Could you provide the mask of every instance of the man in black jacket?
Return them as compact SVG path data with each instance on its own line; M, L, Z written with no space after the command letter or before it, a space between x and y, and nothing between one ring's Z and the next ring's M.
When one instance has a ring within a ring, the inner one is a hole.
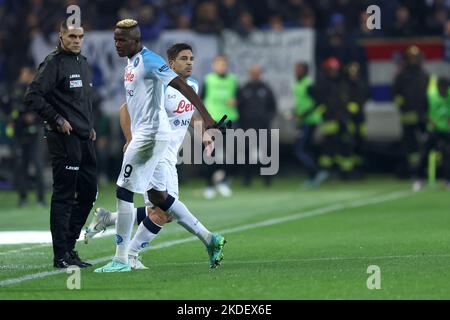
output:
M45 191L43 175L44 158L43 147L43 141L41 141L42 131L39 120L34 113L29 111L24 103L23 98L28 86L35 75L31 67L23 67L20 72L20 76L14 87L11 100L12 104L11 116L14 126L13 145L15 164L15 183L19 196L19 208L27 204L27 195L30 188L30 182L28 178L29 166L34 164L35 170L35 188L37 197L38 205L43 206L45 205L44 195Z
M76 265L80 267L87 267L91 265L81 260L74 249L76 241L95 201L97 192L97 180L96 157L94 148L95 132L93 128L92 95L91 73L85 57L80 54L84 32L83 27L69 26L65 20L60 28L58 48L51 52L39 66L37 75L30 85L25 96L25 100L29 108L37 113L45 122L47 142L52 162L53 176L53 193L51 203L50 221L54 254L54 268L66 268L70 265Z
M270 130L270 126L276 112L276 102L271 87L261 79L262 73L262 68L258 65L252 65L249 69L249 75L250 81L238 90L237 99L237 103L240 119L239 123L241 128L245 130L252 129L258 130L263 129ZM253 175L256 173L256 167L249 164L244 168L244 186L250 186ZM256 161L259 156L258 146L246 144L246 158L248 162L252 156ZM272 176L268 175L265 178L265 183L270 186ZM269 138L266 145L270 151Z
M417 169L418 161L420 157L419 153L420 145L420 137L425 131L428 106L427 91L429 80L429 75L423 67L423 55L420 49L416 46L412 46L407 48L404 54L405 64L401 70L395 78L393 88L394 102L399 111L402 128L402 139L400 144L401 160L398 166L398 173L400 177L407 178L411 176Z

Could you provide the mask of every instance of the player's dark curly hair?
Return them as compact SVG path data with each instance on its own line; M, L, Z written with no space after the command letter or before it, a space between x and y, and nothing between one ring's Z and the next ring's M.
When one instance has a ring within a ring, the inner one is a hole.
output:
M177 56L181 51L186 50L190 50L191 52L193 51L191 46L185 43L177 43L170 47L167 51L167 57L169 61L171 60L175 60Z

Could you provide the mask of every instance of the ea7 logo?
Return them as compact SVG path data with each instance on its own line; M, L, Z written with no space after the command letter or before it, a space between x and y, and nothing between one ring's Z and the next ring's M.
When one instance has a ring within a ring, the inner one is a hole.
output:
M79 170L79 166L71 166L67 165L65 168L66 170L77 171Z
M375 5L370 5L367 9L366 11L369 16L367 19L366 24L367 28L371 30L377 29L381 29L381 11L379 6Z

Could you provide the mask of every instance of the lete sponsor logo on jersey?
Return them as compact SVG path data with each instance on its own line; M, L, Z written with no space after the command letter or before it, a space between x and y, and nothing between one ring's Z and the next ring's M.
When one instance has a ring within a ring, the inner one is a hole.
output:
M187 112L194 111L195 106L191 103L186 103L186 101L185 100L181 100L178 105L176 110L173 112L176 113L181 114Z
M135 75L130 71L126 71L124 77L124 81L127 82L132 82L134 79Z

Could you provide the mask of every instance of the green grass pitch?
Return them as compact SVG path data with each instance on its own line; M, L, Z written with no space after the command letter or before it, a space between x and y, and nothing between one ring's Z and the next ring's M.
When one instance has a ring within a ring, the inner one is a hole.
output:
M143 261L150 269L116 274L95 274L93 269L102 265L113 255L115 248L112 236L95 239L88 245L78 242L77 248L83 258L96 263L94 267L81 270L81 290L69 290L66 285L69 274L52 269L52 246L39 244L0 245L0 299L290 299L450 299L450 193L442 187L427 188L418 193L410 193L410 183L387 178L372 178L364 181L347 183L331 182L316 190L302 191L299 182L293 179L278 178L270 189L258 182L252 189L244 189L235 182L234 195L230 199L218 198L207 201L201 198L202 184L198 182L180 186L182 199L196 216L211 230L223 232L228 241L224 251L225 259L221 267L214 270L208 269L208 256L201 242L175 223L166 225L148 250L143 253ZM15 208L16 198L14 193L2 191L0 195L0 231L29 230L49 230L49 209L31 206L21 209ZM114 187L101 188L96 206L115 207ZM368 289L367 283L372 274L367 272L370 265L379 266L381 289Z

